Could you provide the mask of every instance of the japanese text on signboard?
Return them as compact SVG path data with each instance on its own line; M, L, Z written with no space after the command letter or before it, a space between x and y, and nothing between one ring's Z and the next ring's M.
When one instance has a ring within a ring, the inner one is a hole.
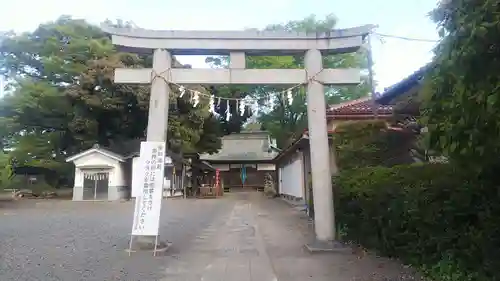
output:
M153 201L155 194L156 189L162 189L162 186L157 183L163 181L163 169L165 153L164 148L161 144L152 148L150 154L146 155L145 154L146 158L144 162L144 172L142 192L139 216L139 220L136 225L137 229L141 230L144 226L147 213L152 211L153 207ZM160 195L163 190L159 190Z

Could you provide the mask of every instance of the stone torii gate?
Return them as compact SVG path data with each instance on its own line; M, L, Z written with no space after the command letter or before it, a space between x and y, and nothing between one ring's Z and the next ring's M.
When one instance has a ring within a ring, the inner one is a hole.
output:
M311 154L311 162L315 164L312 173L313 192L314 196L316 247L325 248L335 247L335 230L333 196L331 181L330 158L327 131L324 85L355 85L360 83L360 69L323 69L322 55L354 52L362 46L364 38L372 30L373 25L364 26L321 33L242 31L166 31L122 28L102 27L105 32L112 35L112 42L123 51L139 53L153 53L153 69L115 69L115 83L130 83L151 84L151 91L147 132L147 141L166 141L169 98L171 91L169 82L181 85L219 84L286 85L307 84L307 107ZM246 69L245 55L302 55L305 54L305 69ZM230 57L229 69L185 69L172 67L172 55L224 55Z

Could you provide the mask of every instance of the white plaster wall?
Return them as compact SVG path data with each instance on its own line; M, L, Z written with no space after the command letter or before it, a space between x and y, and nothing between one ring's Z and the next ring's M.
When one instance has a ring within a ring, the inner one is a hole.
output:
M128 196L127 187L128 189L130 184L127 180L127 176L125 173L126 168L125 167L126 163L118 162L118 165L114 169L110 171L110 179L113 172L113 182L110 181L108 192L108 200L115 201L113 200L118 200L126 198Z
M74 161L75 167L75 179L73 191L73 200L78 201L83 199L83 183L84 179L83 177L86 170L91 170L102 169L109 173L108 194L108 200L120 200L125 194L123 187L127 185L123 169L124 164L116 160L99 153L98 151L84 156Z
M283 169L284 171L283 167L279 167L278 172L278 192L279 194L283 194Z
M304 168L303 157L302 152L298 151L289 158L289 159L284 161L284 163L280 165L280 180L281 188L280 193L284 195L288 195L297 198L304 198Z
M132 174L131 191L132 191L131 196L133 198L135 198L137 194L140 194L141 190L141 181L140 177L136 174L137 175L134 175L134 171L142 169L141 168L140 157L134 157L132 160ZM132 188L135 188L135 190L132 190Z
M76 201L83 200L83 173L81 169L76 167L75 168L75 176L74 180L73 197L73 201Z

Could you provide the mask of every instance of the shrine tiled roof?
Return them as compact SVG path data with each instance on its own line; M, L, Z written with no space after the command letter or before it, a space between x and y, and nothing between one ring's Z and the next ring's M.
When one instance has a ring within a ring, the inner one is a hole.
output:
M397 83L385 89L383 93L376 99L379 104L388 104L394 99L406 93L413 87L419 84L422 79L427 72L433 67L432 63L429 63L416 71L404 79Z
M250 161L270 161L279 153L271 147L272 143L269 143L269 133L265 131L244 131L239 133L235 133L222 137L222 147L216 154L204 154L200 155L200 159L211 162Z
M373 117L373 105L371 97L365 97L359 99L338 104L329 106L326 114L328 118L332 119L369 118ZM383 105L377 104L377 114L380 116L388 116L392 114L393 108L391 105Z

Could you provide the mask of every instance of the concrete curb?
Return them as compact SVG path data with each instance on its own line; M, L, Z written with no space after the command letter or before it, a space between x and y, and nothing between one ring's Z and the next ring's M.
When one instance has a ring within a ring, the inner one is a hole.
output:
M294 202L289 200L282 197L278 197L279 200L285 203L289 206L297 210L301 211L305 211L307 208L304 203Z

